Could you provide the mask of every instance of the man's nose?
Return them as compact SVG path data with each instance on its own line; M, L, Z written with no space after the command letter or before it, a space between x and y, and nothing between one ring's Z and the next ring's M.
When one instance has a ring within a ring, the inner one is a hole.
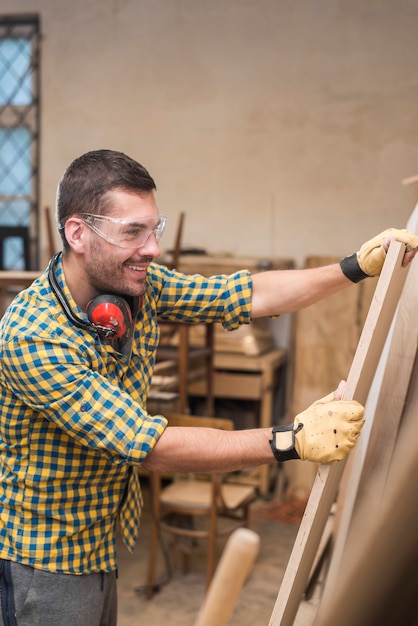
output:
M150 256L154 258L158 257L160 254L160 248L154 232L151 232L147 240L139 249L142 255L146 256Z

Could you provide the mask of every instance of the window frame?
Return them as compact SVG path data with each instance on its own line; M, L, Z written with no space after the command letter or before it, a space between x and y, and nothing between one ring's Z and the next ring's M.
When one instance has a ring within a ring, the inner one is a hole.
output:
M7 204L20 198L29 202L29 211L28 222L25 226L28 232L29 246L29 262L25 262L24 269L29 270L39 268L40 252L39 238L40 226L40 210L39 206L40 196L40 68L41 42L40 19L37 14L0 15L0 40L14 38L23 38L29 41L31 48L30 68L31 98L28 104L15 104L9 99L0 103L0 128L6 130L24 128L30 131L30 185L29 194L0 194L0 199ZM15 226L23 226L16 222Z

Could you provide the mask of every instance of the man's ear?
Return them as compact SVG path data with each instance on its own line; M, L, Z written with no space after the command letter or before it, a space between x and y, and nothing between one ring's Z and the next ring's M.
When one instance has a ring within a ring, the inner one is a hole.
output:
M88 229L82 220L78 218L74 217L70 217L65 224L65 236L68 243L72 249L76 252L83 252L85 248L86 242L86 234Z

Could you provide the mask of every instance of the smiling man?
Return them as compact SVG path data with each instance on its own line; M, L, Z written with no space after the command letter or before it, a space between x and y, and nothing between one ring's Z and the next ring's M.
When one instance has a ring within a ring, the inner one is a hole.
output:
M417 251L418 238L408 231L390 229L363 245L358 252L336 264L309 270L268 271L252 276L246 269L228 276L188 276L155 263L167 218L157 211L154 181L142 165L120 152L100 150L84 154L69 165L59 185L57 197L57 219L64 250L53 257L44 273L12 302L0 324L0 459L1 465L0 498L0 625L86 626L114 626L116 622L116 530L118 520L126 546L133 551L137 536L142 503L137 467L175 471L228 471L291 459L332 462L343 459L354 446L363 424L363 407L356 402L342 401L343 385L299 414L291 424L279 427L228 432L211 429L176 428L168 426L165 416L148 414L146 405L159 336L158 319L194 323L221 322L226 330L233 330L255 318L299 310L381 270L391 238L406 242L405 264L409 262Z

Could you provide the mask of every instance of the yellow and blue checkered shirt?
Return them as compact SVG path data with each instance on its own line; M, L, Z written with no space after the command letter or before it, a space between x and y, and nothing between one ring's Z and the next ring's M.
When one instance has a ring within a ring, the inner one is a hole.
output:
M221 322L228 331L250 321L251 277L247 271L218 277L187 276L153 263L148 270L148 285L143 305L136 318L131 358L122 355L95 334L78 328L69 321L52 293L46 271L27 289L18 294L2 318L0 327L0 557L54 572L82 574L116 569L116 528L118 517L125 519L125 534L133 533L128 548L133 549L142 503L136 469L146 458L167 426L164 416L150 416L145 409L159 335L157 316L164 320L194 322ZM61 259L57 266L57 278L75 314L87 320L85 315L76 305L64 281Z

